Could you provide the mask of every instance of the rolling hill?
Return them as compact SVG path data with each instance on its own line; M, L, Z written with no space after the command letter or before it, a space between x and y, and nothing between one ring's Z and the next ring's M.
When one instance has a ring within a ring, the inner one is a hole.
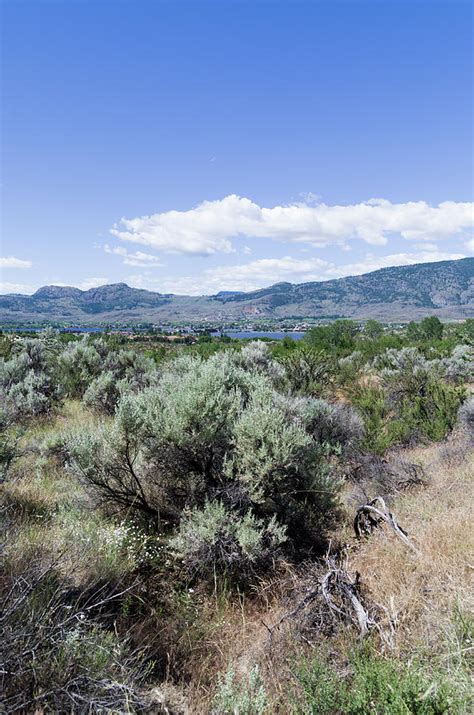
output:
M343 317L406 321L432 315L448 319L461 319L474 316L474 258L465 258L460 260L418 264L408 266L384 268L367 274L325 281L298 284L278 283L269 287L251 292L222 291L216 295L193 297L158 293L130 287L124 283L103 286L84 291L73 287L47 286L40 288L32 296L13 294L0 296L0 324L20 326L55 323L81 325L119 324L168 321L204 321L217 322L247 318L270 318Z

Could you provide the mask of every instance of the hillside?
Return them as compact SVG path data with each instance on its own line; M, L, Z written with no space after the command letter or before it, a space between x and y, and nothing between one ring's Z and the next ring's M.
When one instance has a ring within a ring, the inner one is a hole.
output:
M71 287L45 286L31 296L13 294L0 296L0 322L4 325L24 325L30 323L64 322L86 324L205 320L213 321L234 320L249 317L283 318L328 317L376 318L384 320L408 320L434 314L442 318L461 319L474 315L474 258L419 264L409 266L385 268L366 274L327 281L298 284L278 283L267 288L247 293L223 291L214 296L193 297L158 293L130 287L124 283L103 286L84 291Z

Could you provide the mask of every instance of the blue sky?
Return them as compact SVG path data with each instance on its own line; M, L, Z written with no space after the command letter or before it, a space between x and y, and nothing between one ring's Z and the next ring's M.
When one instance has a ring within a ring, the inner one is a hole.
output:
M306 2L297 0L191 0L2 0L2 261L2 292L32 292L39 286L52 283L86 287L116 281L164 292L211 293L224 289L252 289L283 280L301 282L369 271L381 266L472 255L472 124L471 3L460 0L339 0Z

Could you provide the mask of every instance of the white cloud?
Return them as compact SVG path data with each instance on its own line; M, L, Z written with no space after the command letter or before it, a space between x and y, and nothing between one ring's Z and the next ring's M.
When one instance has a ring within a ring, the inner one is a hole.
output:
M104 251L109 254L117 255L123 258L123 264L126 265L138 267L146 267L150 268L155 267L161 267L164 265L156 256L138 251L134 253L129 253L126 248L119 246L113 247L107 244L104 247Z
M0 257L0 268L20 268L27 269L32 267L32 261L28 260L19 259L15 257L12 256L8 257Z
M86 290L108 284L112 281L107 277L90 277L92 278L85 279L81 282L63 282L53 281L51 285L62 287L75 287L81 290Z
M332 264L318 258L301 260L287 256L283 258L267 259L259 259L246 264L226 266L222 266L207 270L198 276L190 276L161 279L145 274L129 276L127 280L133 287L147 288L165 293L174 293L192 295L212 294L222 290L235 290L248 291L282 281L295 282L306 280L320 280L324 270Z
M79 289L84 290L89 290L87 289L98 287L110 283L110 279L106 277L92 277L82 281L82 282L76 285Z
M472 253L474 253L474 238L472 238L465 242L465 245L468 251Z
M353 275L359 275L387 267L409 265L420 263L435 262L465 258L465 254L452 253L428 250L428 251L413 253L405 253L393 254L381 257L370 254L366 254L364 260L356 263L339 266L332 265L326 269L326 279L343 277Z
M204 271L200 276L190 276L162 279L154 277L149 274L141 274L129 276L126 281L134 287L145 288L163 293L171 293L189 295L213 294L223 290L232 290L249 291L267 287L277 282L286 281L294 283L329 280L351 275L358 275L386 267L408 265L420 263L464 258L464 254L424 251L426 252L392 254L382 257L368 253L363 261L339 266L317 258L302 260L288 256L277 259L259 259L246 264L222 266Z
M27 294L31 294L35 292L36 288L30 285L21 284L8 282L0 282L0 294L8 294L12 293Z
M371 199L362 203L345 206L301 203L270 208L261 207L247 198L230 195L220 200L205 201L189 211L171 211L129 219L124 218L111 229L111 234L122 240L148 245L165 252L199 255L210 255L220 252L229 253L233 250L231 239L238 236L249 238L268 238L288 242L303 242L316 247L345 244L348 240L359 239L373 245L386 245L389 234L399 234L407 240L432 241L463 234L474 223L473 204L447 201L433 207L423 201L394 204L384 199Z

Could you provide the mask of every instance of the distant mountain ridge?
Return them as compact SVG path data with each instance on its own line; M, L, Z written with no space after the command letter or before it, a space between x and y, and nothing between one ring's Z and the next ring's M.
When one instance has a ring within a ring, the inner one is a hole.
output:
M325 281L296 284L280 283L253 292L221 291L215 295L194 297L159 293L130 287L124 283L111 284L83 291L75 287L44 286L30 296L14 294L0 296L0 325L24 325L41 323L94 324L126 324L141 322L157 323L168 321L201 321L218 322L248 318L297 318L339 316L359 319L370 318L405 321L434 314L448 319L460 319L474 316L474 258L383 268L366 274Z

